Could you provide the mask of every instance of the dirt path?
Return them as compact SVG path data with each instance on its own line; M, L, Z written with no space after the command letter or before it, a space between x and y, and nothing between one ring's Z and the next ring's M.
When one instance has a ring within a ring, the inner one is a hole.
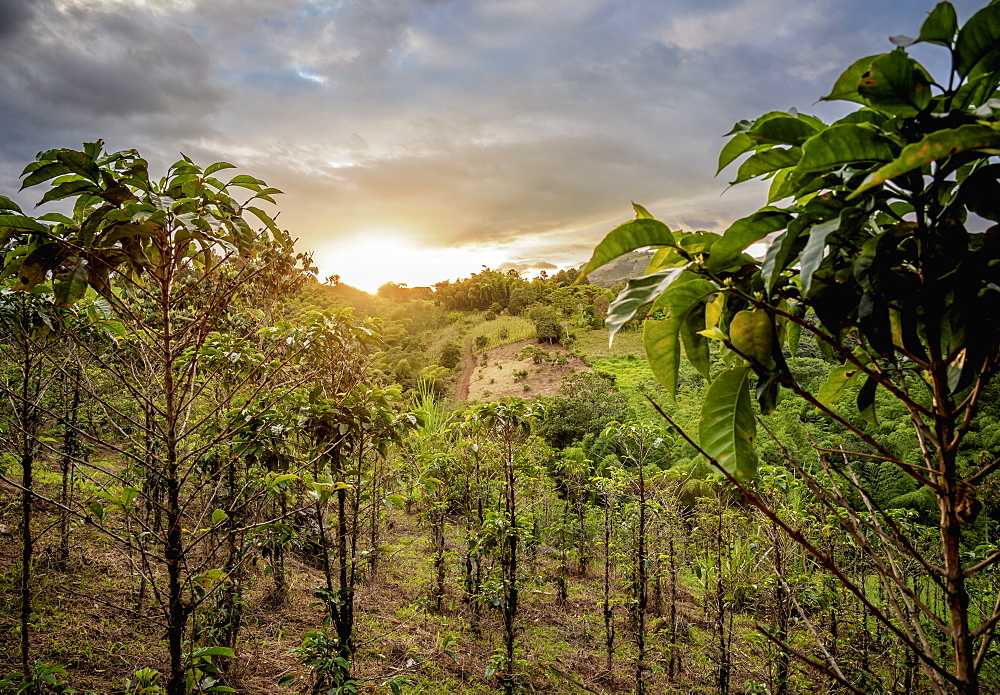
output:
M473 352L473 346L472 339L468 338L465 343L463 363L463 370L458 382L456 390L456 399L460 401L467 400L469 395L469 388L471 377L477 363L476 357Z

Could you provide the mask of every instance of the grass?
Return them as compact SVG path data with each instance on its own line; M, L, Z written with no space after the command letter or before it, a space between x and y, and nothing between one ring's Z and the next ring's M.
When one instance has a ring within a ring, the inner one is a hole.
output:
M644 391L657 381L647 361L643 358L634 357L631 353L626 356L592 360L592 365L595 370L614 375L616 387L624 391Z
M508 344L535 337L534 325L527 319L515 316L500 316L490 321L484 320L485 312L463 312L460 319L434 331L425 337L428 355L437 355L445 344L452 341L462 344L467 338L475 343L476 338L481 335L489 339L484 350L488 350Z
M501 316L491 321L483 321L470 329L469 334L475 344L476 337L485 336L488 340L486 347L476 351L481 352L535 337L534 325L526 318L514 316Z
M578 332L576 343L573 347L580 350L593 360L608 359L616 357L623 357L631 355L645 359L645 353L642 343L642 333L638 331L629 331L621 332L616 335L613 343L609 346L607 330L602 329Z

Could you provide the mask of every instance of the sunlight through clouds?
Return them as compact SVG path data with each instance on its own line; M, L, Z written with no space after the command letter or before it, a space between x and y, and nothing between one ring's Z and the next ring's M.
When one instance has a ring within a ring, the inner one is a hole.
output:
M463 247L459 248L430 248L417 246L402 231L387 229L370 229L350 237L321 246L317 249L314 260L321 271L321 276L328 272L339 274L342 282L373 294L380 286L390 281L411 286L428 286L447 278L452 279L478 272L482 266L497 267L505 260L504 253L496 248Z

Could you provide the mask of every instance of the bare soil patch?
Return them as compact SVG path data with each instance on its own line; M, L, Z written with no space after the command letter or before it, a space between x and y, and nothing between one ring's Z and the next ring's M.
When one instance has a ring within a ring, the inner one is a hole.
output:
M556 396L560 387L567 378L575 373L591 371L590 367L563 346L538 343L534 340L524 340L493 349L481 355L468 383L468 401L489 401L507 397L534 399L541 396ZM529 355L519 356L527 345L543 350L548 355L537 362Z

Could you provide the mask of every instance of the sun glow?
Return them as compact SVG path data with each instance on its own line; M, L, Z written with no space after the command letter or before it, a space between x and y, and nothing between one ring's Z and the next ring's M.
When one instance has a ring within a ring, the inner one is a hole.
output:
M442 280L459 278L479 271L483 265L495 268L506 260L500 250L474 247L431 248L419 246L398 230L371 229L349 238L332 243L316 252L315 261L320 270L320 277L338 274L342 282L372 293L387 282L406 284L411 287L432 285Z

